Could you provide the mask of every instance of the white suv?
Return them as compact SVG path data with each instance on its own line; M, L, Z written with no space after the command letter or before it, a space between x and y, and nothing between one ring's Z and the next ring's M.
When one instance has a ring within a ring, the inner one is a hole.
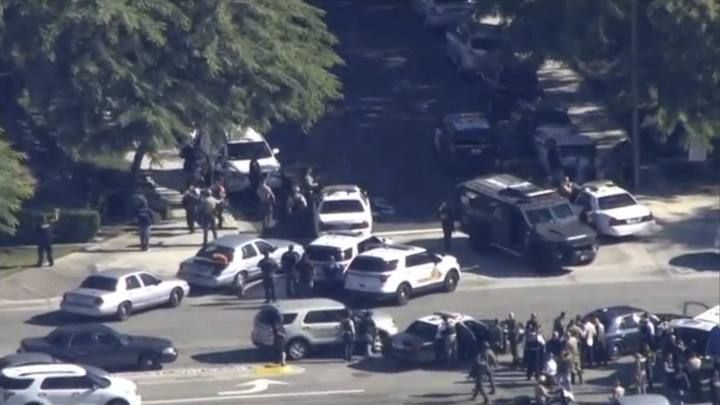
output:
M102 370L91 367L68 364L40 364L5 368L0 373L0 403L7 405L25 405L29 404L50 405L141 405L141 398L137 393L137 385L128 379L111 376Z
M281 165L276 156L280 149L272 149L262 134L249 127L237 127L227 133L228 139L225 152L228 160L229 171L226 180L226 188L228 193L242 192L250 186L249 174L250 170L250 164L253 158L257 158L262 172L267 178L268 185L272 188L279 188L281 181L279 173Z
M353 231L368 235L372 232L373 219L370 200L366 193L356 185L335 185L322 188L319 201L315 210L314 221L315 230L317 235L333 231Z
M346 231L325 233L314 240L305 248L305 252L313 266L315 275L313 279L317 282L330 282L335 281L342 282L344 278L344 273L352 259L358 255L368 250L384 244L389 243L388 239L372 235L366 235L362 233ZM326 269L329 265L332 257L343 267L343 275L334 279L327 279L326 274Z
M639 203L629 192L610 181L599 181L585 184L573 203L581 208L581 220L587 222L596 229L598 233L615 237L620 237L649 232L655 224L654 218L649 208Z
M405 245L386 245L368 251L357 256L350 264L346 273L345 284L345 290L355 297L366 297L379 299L392 298L400 305L406 304L413 293L429 289L440 289L450 293L455 290L461 278L460 265L455 257L430 253L423 248Z

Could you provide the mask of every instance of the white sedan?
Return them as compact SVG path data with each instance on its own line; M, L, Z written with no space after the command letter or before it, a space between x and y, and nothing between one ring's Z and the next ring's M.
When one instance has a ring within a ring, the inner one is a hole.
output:
M575 200L575 205L580 206L582 212L581 219L587 222L596 229L598 233L615 237L621 237L650 232L655 224L654 218L649 208L639 203L632 195L622 188L609 181L599 181L585 184Z
M167 304L172 307L177 307L190 290L188 283L180 279L162 280L148 272L135 269L115 269L97 273L89 276L82 282L79 288L64 294L60 308L63 312L95 317L114 316L119 320L126 320L133 311Z

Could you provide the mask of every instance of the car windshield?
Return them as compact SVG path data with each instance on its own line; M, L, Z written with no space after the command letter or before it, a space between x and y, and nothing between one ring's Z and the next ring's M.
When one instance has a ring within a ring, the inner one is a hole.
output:
M490 51L497 50L500 46L500 42L497 38L481 37L476 37L471 39L471 47L476 50L483 50Z
M572 124L566 112L559 110L541 110L537 112L537 119L538 123L546 125L559 125L566 126Z
M334 256L337 260L341 257L341 253L340 249L334 247L322 246L316 246L310 245L304 250L310 260L315 261L323 262L328 261Z
M227 156L229 160L250 160L256 157L259 159L267 158L272 156L271 150L265 142L240 142L236 143L227 143Z
M525 213L528 219L532 224L536 224L568 219L574 217L574 214L569 204L561 204L548 208L529 209Z
M636 205L636 202L632 196L627 193L620 194L614 195L598 198L598 203L600 210L609 210L617 208L632 206Z
M396 260L386 261L382 259L376 257L364 256L359 256L354 259L349 266L349 270L352 270L368 272L375 272L380 273L394 270L397 266L398 261Z
M118 280L114 278L107 277L101 276L90 276L84 280L80 286L80 288L84 288L100 290L107 291L115 291L117 284Z
M320 213L324 214L345 213L363 212L364 210L363 206L360 201L352 199L348 199L346 200L335 200L327 201L323 202L321 206Z
M234 249L229 247L222 246L214 244L209 244L197 251L196 257L211 259L215 259L219 255L225 256L229 260L227 261L232 261L234 254Z
M406 333L419 337L426 341L435 339L437 331L437 326L426 322L420 321L415 321L406 329Z

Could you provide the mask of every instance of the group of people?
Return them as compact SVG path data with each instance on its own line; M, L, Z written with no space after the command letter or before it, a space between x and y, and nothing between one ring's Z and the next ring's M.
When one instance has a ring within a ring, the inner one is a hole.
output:
M224 212L228 206L227 194L224 186L223 177L217 177L209 188L202 183L195 182L191 182L183 194L182 201L182 205L185 211L186 222L190 233L194 233L197 225L199 225L203 231L203 246L207 245L209 233L212 233L213 239L217 238L217 228L222 229L223 225Z

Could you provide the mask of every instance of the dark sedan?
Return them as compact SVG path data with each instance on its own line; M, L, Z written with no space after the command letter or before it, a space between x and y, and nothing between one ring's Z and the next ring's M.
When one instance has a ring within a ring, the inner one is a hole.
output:
M162 363L169 363L175 361L178 355L176 350L171 341L159 338L139 336L124 335L102 324L89 324L77 326L64 326L56 329L45 337L22 339L20 352L39 352L48 354L58 359L65 361L90 365L105 369L121 370L126 369L160 369Z
M589 313L582 319L585 321L596 316L605 327L605 332L607 340L608 355L612 359L628 354L632 353L640 349L642 339L640 329L640 322L643 316L648 311L630 306L614 306L612 307L602 308ZM656 326L660 322L656 315L650 314L650 319Z

